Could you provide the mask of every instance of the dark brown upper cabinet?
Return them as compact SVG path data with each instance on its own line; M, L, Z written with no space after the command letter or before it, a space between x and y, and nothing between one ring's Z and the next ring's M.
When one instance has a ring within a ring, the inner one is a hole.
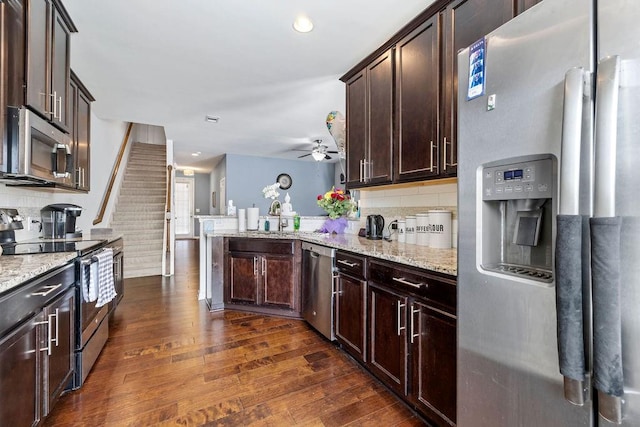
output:
M440 15L435 15L396 44L396 100L397 110L396 115L397 133L395 181L402 181L424 179L437 176L439 172L438 150L438 119L439 111L438 100L440 75Z
M457 102L458 98L457 57L458 51L470 45L512 18L516 13L513 0L453 0L442 13L444 30L443 45L443 77L441 81L442 92L441 125L441 136L440 140L441 154L441 176L455 176L457 171Z
M457 53L541 0L437 0L422 13L410 22L378 49L340 78L347 85L347 188L364 187L384 183L398 183L457 176L457 100L458 92L457 69ZM393 76L392 87L380 86L381 78L371 83L372 71L395 49L394 59L383 64L391 63L392 68L377 76ZM383 141L393 140L390 156L393 174L391 180L385 175L386 159L371 159L371 150L387 156L386 145L382 149ZM384 108L380 106L387 95L395 92L392 101ZM391 118L392 133L387 133L387 118ZM380 91L377 97L370 98L374 87Z
M61 129L68 132L71 126L71 120L69 112L70 56L70 34L76 30L66 11L60 2L49 0L26 0L26 35L25 104L48 119L55 125Z
M347 116L352 118L347 119L347 187L354 188L370 185L390 183L392 178L393 123L394 69L393 48L377 57L361 71L346 82L347 92Z
M71 76L69 99L70 123L71 123L70 130L72 142L72 150L74 165L74 184L77 190L90 191L90 140L91 118L91 103L95 100L88 90L79 79L72 71Z

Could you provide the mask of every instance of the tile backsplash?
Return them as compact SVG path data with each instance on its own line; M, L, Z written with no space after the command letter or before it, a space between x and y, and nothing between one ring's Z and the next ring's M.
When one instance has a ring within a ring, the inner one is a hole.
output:
M457 233L458 229L457 208L457 182L448 179L447 183L420 183L409 187L359 190L355 193L356 200L360 200L361 227L363 227L366 216L370 214L378 214L383 216L386 224L409 215L413 215L435 209L445 209L452 212L452 245L457 248Z
M39 221L40 219L40 209L45 206L54 202L54 198L53 193L49 190L39 190L27 189L19 187L13 187L0 183L0 207L7 208L15 208L23 218L24 230L16 230L16 240L21 241L32 239L40 236L38 224L35 224L31 231L27 230L27 218L31 217Z

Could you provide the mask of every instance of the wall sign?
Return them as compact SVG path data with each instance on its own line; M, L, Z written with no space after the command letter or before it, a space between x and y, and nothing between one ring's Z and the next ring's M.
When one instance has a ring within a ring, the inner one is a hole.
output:
M467 96L467 100L471 100L484 94L485 90L485 59L486 55L485 44L485 39L482 38L471 45L469 49L469 76Z

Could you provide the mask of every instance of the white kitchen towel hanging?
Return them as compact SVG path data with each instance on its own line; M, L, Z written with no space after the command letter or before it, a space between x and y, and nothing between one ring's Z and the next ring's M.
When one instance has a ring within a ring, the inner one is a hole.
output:
M116 295L113 273L113 249L107 248L95 255L98 267L98 296L96 304L96 307L100 307L111 301Z

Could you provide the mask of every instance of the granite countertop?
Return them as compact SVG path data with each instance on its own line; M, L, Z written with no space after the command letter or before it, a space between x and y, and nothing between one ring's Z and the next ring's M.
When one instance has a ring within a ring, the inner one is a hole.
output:
M44 273L73 261L77 256L75 252L63 252L56 253L25 255L6 255L0 256L0 293L4 292Z
M0 256L0 293L4 292L46 272L73 261L77 256L76 252L60 252L53 253L22 255L4 255ZM122 237L120 234L95 234L86 234L80 238L63 240L66 241L81 241L106 240L110 243ZM58 239L34 239L20 243L61 241Z
M235 237L258 238L287 239L297 239L308 242L315 243L364 255L441 273L457 276L457 252L456 248L448 249L435 249L412 244L400 243L396 241L371 240L351 234L332 234L309 232L292 233L288 232L273 232L251 231L246 232L226 231L207 233L207 237Z

